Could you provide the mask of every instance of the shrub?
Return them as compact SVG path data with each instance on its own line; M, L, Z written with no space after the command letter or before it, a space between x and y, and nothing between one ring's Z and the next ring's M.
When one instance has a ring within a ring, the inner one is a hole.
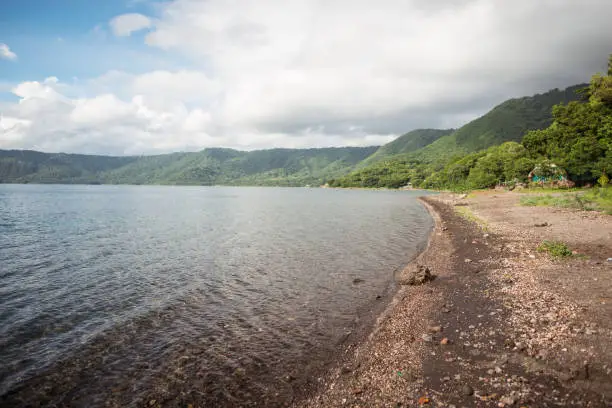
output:
M540 252L548 252L552 257L560 258L572 256L572 252L565 243L558 241L544 241L538 246L537 250Z
M605 172L603 173L602 173L601 177L597 180L598 182L602 188L607 187L605 186L609 183L609 179L607 176Z

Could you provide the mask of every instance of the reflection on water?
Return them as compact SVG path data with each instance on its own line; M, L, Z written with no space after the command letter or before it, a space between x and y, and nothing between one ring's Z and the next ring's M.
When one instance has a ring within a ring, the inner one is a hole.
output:
M0 186L0 405L118 406L207 404L218 406L289 400L296 387L328 358L340 342L360 324L360 316L376 307L376 298L392 285L393 271L406 264L425 243L432 221L410 192L353 191L314 189L115 186Z

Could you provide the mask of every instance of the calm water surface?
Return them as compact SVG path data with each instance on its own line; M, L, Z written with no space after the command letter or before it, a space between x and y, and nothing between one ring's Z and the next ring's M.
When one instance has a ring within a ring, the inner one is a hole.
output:
M393 289L393 272L411 260L424 246L433 222L411 192L360 191L311 189L200 187L0 185L0 406L38 405L95 406L187 405L216 406L285 401L364 323L366 317L382 303L377 298Z

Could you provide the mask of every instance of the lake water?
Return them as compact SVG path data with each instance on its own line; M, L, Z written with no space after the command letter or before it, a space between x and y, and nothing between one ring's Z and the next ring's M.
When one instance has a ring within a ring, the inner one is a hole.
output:
M67 406L198 406L273 405L290 400L296 391L309 383L340 346L369 324L394 287L393 274L423 249L433 223L413 192L227 187L0 185L0 406L48 405Z

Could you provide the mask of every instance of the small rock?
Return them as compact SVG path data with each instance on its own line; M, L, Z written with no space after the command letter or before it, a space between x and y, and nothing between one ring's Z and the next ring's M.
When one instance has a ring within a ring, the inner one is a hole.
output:
M364 282L364 280L360 278L356 278L354 279L353 280L353 284L359 284Z
M471 259L467 258L465 258L464 261L466 263L470 263L473 261Z
M549 320L549 321L553 321L557 319L557 317L556 313L552 312L550 312L545 315L545 318Z
M450 341L449 340L448 338L443 338L440 342L441 345L448 345Z
M466 384L464 385L463 385L461 390L462 394L466 396L470 396L474 394L474 391L472 387Z
M341 373L343 374L347 374L351 372L352 371L349 367L345 366L344 365L341 369Z
M500 399L500 402L505 405L510 406L514 405L516 403L516 399L513 397L509 396L505 396Z
M423 334L421 337L422 340L426 342L431 342L433 341L433 337L431 335L427 334Z
M432 333L438 333L442 331L442 327L440 326L430 326L428 330Z
M364 392L363 391L363 390L359 388L358 389L354 389L353 392L354 395L358 395Z
M157 400L153 399L149 401L149 405L152 406L157 402L155 401Z
M444 376L442 380L445 382L447 382L451 380L452 379L448 376Z
M502 369L499 367L495 367L495 373L499 374L502 373Z
M542 222L544 223L537 223L533 225L536 227L546 227L552 225L547 222Z
M501 366L506 365L509 361L509 359L507 355L502 355L498 360L497 358L497 363Z
M425 266L416 264L417 265L411 265L404 269L400 278L399 283L403 285L420 285L432 280L436 277L432 275L429 268Z
M451 310L445 307L440 310L444 313L450 313Z

